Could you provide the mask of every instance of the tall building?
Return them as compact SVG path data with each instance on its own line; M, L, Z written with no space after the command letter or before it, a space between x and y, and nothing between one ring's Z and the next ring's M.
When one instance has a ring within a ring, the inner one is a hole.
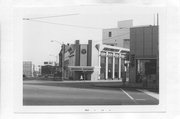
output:
M132 27L130 30L130 38L131 42L130 47L130 82L133 83L143 83L143 78L146 83L149 86L158 88L159 82L159 42L159 26L153 26L149 25L151 26L146 26Z
M126 48L130 48L130 27L134 26L133 25L133 21L131 20L126 20L124 21L119 21L118 23L118 27L116 28L103 29L102 39L102 43L108 45L120 47Z
M23 61L23 75L26 77L33 77L33 65L31 61Z
M59 55L60 57L59 63L61 68L62 76L64 80L68 79L69 80L89 80L93 81L102 80L120 80L122 79L122 75L121 75L124 69L124 60L122 56L125 52L129 52L129 49L118 47L101 44L96 44L91 41L93 40L89 40L87 44L80 44L79 40L76 40L74 44L63 45L62 49Z

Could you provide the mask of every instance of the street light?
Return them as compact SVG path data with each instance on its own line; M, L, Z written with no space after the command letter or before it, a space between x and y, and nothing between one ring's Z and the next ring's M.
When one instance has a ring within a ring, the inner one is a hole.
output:
M55 67L57 64L58 57L59 56L55 55L50 54L49 56L55 57Z
M62 72L61 76L62 74L62 80L64 80L64 59L63 61L64 57L64 49L65 51L64 43L56 40L51 40L51 42L55 42L59 44L60 44L60 45L62 49L61 52L62 50L62 54L61 58L62 58L61 62L60 62L59 62L59 66L61 69L61 74ZM62 64L61 66L60 63Z
M51 42L55 42L61 45L60 46L62 49L62 47L64 44L64 43L57 40L51 40ZM56 63L58 59L58 57L54 55L50 55L56 57ZM60 63L60 62L59 61L59 63Z
M51 42L55 42L60 44L61 45L65 43L55 40L51 40Z

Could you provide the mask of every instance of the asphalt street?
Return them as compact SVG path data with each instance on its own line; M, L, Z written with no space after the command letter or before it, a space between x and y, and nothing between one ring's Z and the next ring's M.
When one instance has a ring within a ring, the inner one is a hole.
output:
M137 89L131 88L124 88L116 86L108 86L108 83L106 83L106 86L101 86L105 84L105 83L99 86L97 85L92 85L91 83L87 83L81 82L83 83L75 82L77 83L72 83L57 81L23 81L23 105L27 106L40 105L44 106L47 105L157 105L160 101L156 98L147 94L144 92Z

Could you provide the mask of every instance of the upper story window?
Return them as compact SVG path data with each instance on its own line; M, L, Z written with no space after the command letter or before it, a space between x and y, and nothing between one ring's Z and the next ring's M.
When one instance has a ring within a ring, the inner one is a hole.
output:
M112 37L112 32L109 32L108 36L111 37Z

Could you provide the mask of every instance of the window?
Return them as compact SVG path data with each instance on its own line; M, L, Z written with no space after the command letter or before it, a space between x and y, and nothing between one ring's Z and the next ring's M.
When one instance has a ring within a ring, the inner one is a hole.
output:
M109 37L112 37L112 32L109 32Z

